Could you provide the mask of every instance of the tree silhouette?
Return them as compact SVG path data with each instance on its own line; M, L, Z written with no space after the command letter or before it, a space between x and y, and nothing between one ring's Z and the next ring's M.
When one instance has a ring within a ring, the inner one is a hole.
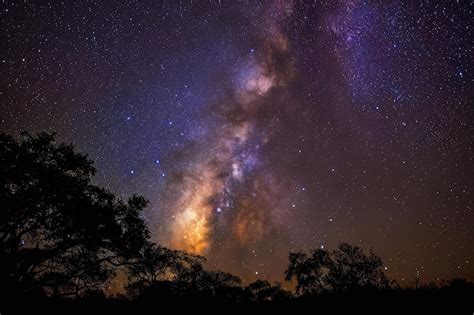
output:
M351 244L343 243L333 252L332 259L332 263L327 276L327 281L329 285L333 290L340 291L363 288L387 288L390 282L383 272L383 264L381 258L376 256L371 250L367 256L360 247L349 245Z
M331 252L321 249L312 250L309 255L301 252L290 254L288 267L285 273L285 280L290 281L296 277L296 290L299 295L309 295L326 291L338 291L357 290L371 288L381 289L389 287L389 279L384 275L382 260L371 251L367 256L361 248L345 243L341 243L337 249Z
M142 256L129 265L130 283L128 289L130 294L152 299L157 296L169 296L170 298L185 297L218 298L216 299L227 300L241 297L241 279L231 274L220 271L209 271L204 269L203 265L205 261L204 257L191 254L177 250L172 250L156 245L151 245L143 251Z
M91 180L95 172L92 161L84 155L75 152L72 145L57 144L53 134L41 133L35 136L23 132L19 140L5 134L0 133L0 224L0 260L3 266L0 271L0 285L3 293L17 289L23 292L36 288L51 293L65 295L77 295L90 290L99 290L104 281L112 274L113 266L122 264L128 259L137 255L139 250L147 243L149 233L141 217L141 212L147 202L142 197L134 196L127 201L122 201L106 190L91 184Z
M195 274L202 271L202 264L205 258L177 250L173 250L151 243L141 249L140 253L135 259L131 260L127 268L130 283L128 284L129 293L136 295L141 293L146 287L155 286L159 282L170 281L179 282L190 282Z
M291 281L293 277L296 278L296 293L302 295L308 295L322 292L330 287L326 281L326 276L331 266L331 259L329 254L326 250L320 249L314 249L316 250L311 250L309 256L308 254L299 252L295 253L290 253L289 258L289 264L285 273L285 280Z
M283 289L280 283L273 284L265 280L257 280L243 288L241 278L219 270L205 270L205 257L167 248L150 242L150 234L141 216L147 203L144 198L134 195L125 202L104 189L92 184L95 169L87 156L75 152L71 145L57 144L53 134L41 133L35 136L24 133L17 139L0 132L0 241L0 294L15 311L19 299L30 302L39 297L41 302L55 300L61 305L67 305L65 297L76 297L71 301L91 306L98 301L107 307L109 300L101 292L117 270L124 271L128 278L123 280L128 286L129 300L120 300L134 308L137 304L147 306L155 303L158 296L175 307L177 301L197 301L241 303L245 305L289 305L293 307L299 303L319 303L325 299L332 308L332 297L356 299L367 294L377 298L429 299L441 296L468 309L474 292L474 284L464 279L456 279L441 285L418 285L412 288L391 286L383 271L382 260L371 251L367 254L358 247L343 243L334 251L315 249L307 253L302 252L290 253L285 278L288 282L296 278L296 297ZM33 292L40 292L40 295L26 295ZM49 295L54 295L60 299L51 299Z
M175 278L175 288L182 295L196 295L219 296L231 295L235 293L233 289L240 286L241 282L240 278L231 274L217 270L218 271L209 271L204 269L203 264L205 262L205 258L200 256L188 256L189 257L193 257L197 260L188 260L186 264L179 266L183 267L179 270Z

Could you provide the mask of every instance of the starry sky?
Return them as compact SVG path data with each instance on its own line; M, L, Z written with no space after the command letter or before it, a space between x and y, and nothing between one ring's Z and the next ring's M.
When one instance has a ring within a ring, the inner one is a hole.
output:
M124 198L136 192L150 200L144 216L156 242L206 256L210 267L231 272L250 282L258 278L282 281L289 251L336 247L342 240L374 251L383 258L387 274L405 285L418 277L425 282L457 277L474 278L473 151L473 7L473 1L260 1L228 0L94 2L90 1L53 2L3 1L0 5L0 130L8 133L56 131L59 140L72 143L96 162L98 173L95 182Z

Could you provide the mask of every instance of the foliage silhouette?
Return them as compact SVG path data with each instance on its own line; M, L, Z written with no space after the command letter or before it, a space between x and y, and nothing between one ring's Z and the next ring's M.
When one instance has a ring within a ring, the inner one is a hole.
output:
M183 268L183 264L187 262L187 257L183 257L180 252L171 250L167 248L159 246L155 244L150 244L144 247L140 255L128 268L128 274L131 281L129 287L130 292L141 289L159 281L164 281L176 274Z
M366 298L387 303L403 300L422 305L429 303L436 309L440 302L453 303L472 313L471 301L474 296L474 284L464 279L457 279L438 285L421 285L419 278L414 287L402 287L393 282L384 274L382 260L371 251L366 255L361 248L344 243L334 250L313 249L309 253L297 252L289 254L289 263L284 275L287 281L296 280L295 293L285 290L280 283L271 283L266 280L258 280L243 287L240 277L218 270L206 270L204 257L166 248L150 241L150 235L141 213L148 203L143 197L133 196L125 201L91 182L96 171L91 160L85 155L75 152L73 146L56 143L54 134L40 133L35 136L23 132L18 139L0 132L0 298L0 313L7 304L6 310L15 310L28 304L49 309L55 308L61 313L73 309L79 313L99 306L117 313L134 311L138 308L154 305L159 298L162 306L195 305L199 303L224 303L230 305L274 307L280 311L285 305L293 310L298 306L334 309L342 301L348 301L347 306L352 307L355 301ZM117 272L124 275L123 285L128 289L125 295L109 297L104 289Z
M287 299L291 296L289 292L283 289L281 283L277 283L273 284L266 280L258 280L249 284L246 288L250 295L250 299L253 301L264 302L268 302L283 301Z
M369 289L385 289L389 287L389 279L384 275L382 260L371 251L367 256L361 248L345 243L341 243L337 249L331 252L323 249L316 249L311 251L309 255L301 252L294 253L290 253L289 258L289 264L285 274L285 279L290 282L294 277L296 280L296 290L299 295L310 295L320 293L326 291L339 291Z
M149 233L145 224L140 216L147 202L142 197L134 196L127 201L122 201L106 190L92 184L91 180L96 171L87 156L74 152L72 145L56 144L53 134L40 133L36 137L23 132L19 140L0 132L0 202L2 209L0 216L0 258L3 266L1 270L0 281L4 294L14 288L23 292L40 289L50 293L72 296L92 290L100 290L103 283L113 272L113 267L124 263L128 259L138 254L138 250L147 243Z

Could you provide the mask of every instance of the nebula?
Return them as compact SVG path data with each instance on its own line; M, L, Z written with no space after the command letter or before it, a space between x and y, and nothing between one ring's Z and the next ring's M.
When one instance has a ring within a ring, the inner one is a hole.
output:
M264 21L255 26L258 47L248 52L235 66L234 74L230 79L232 91L219 101L218 122L207 135L189 166L180 177L179 181L173 183L178 191L176 200L169 204L172 215L172 220L169 226L169 242L172 247L181 249L197 254L206 254L212 246L213 233L215 229L215 214L233 212L228 215L233 236L240 245L259 238L266 229L266 224L272 224L264 210L272 208L260 205L247 197L266 189L261 178L255 177L255 171L259 163L259 148L268 141L269 131L258 125L257 118L261 111L270 106L269 97L276 89L283 88L294 75L293 65L287 53L289 47L288 40L282 29L285 20L292 11L292 5L288 2L278 1L268 5L263 9L259 20ZM244 181L247 188L241 188Z

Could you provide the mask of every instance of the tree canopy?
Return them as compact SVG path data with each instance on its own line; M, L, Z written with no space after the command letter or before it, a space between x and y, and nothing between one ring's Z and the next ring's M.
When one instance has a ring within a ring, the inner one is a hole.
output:
M345 243L341 243L337 249L331 252L323 249L319 249L311 250L309 254L301 252L290 253L289 258L289 265L285 272L285 279L290 282L294 277L296 280L296 291L302 295L309 295L319 293L326 291L341 291L373 288L380 289L387 288L389 284L389 279L384 275L382 260L371 251L368 255L364 253L360 247L355 246Z
M29 290L40 288L65 295L75 295L87 290L98 289L111 274L113 270L112 266L121 264L127 259L137 255L142 247L148 242L149 232L140 214L148 202L143 198L135 195L125 202L108 191L91 183L92 178L96 171L91 160L85 155L76 153L72 145L56 144L54 134L40 133L36 137L24 132L18 141L11 136L0 133L0 203L2 207L0 214L0 259L3 265L0 282L5 286Z

